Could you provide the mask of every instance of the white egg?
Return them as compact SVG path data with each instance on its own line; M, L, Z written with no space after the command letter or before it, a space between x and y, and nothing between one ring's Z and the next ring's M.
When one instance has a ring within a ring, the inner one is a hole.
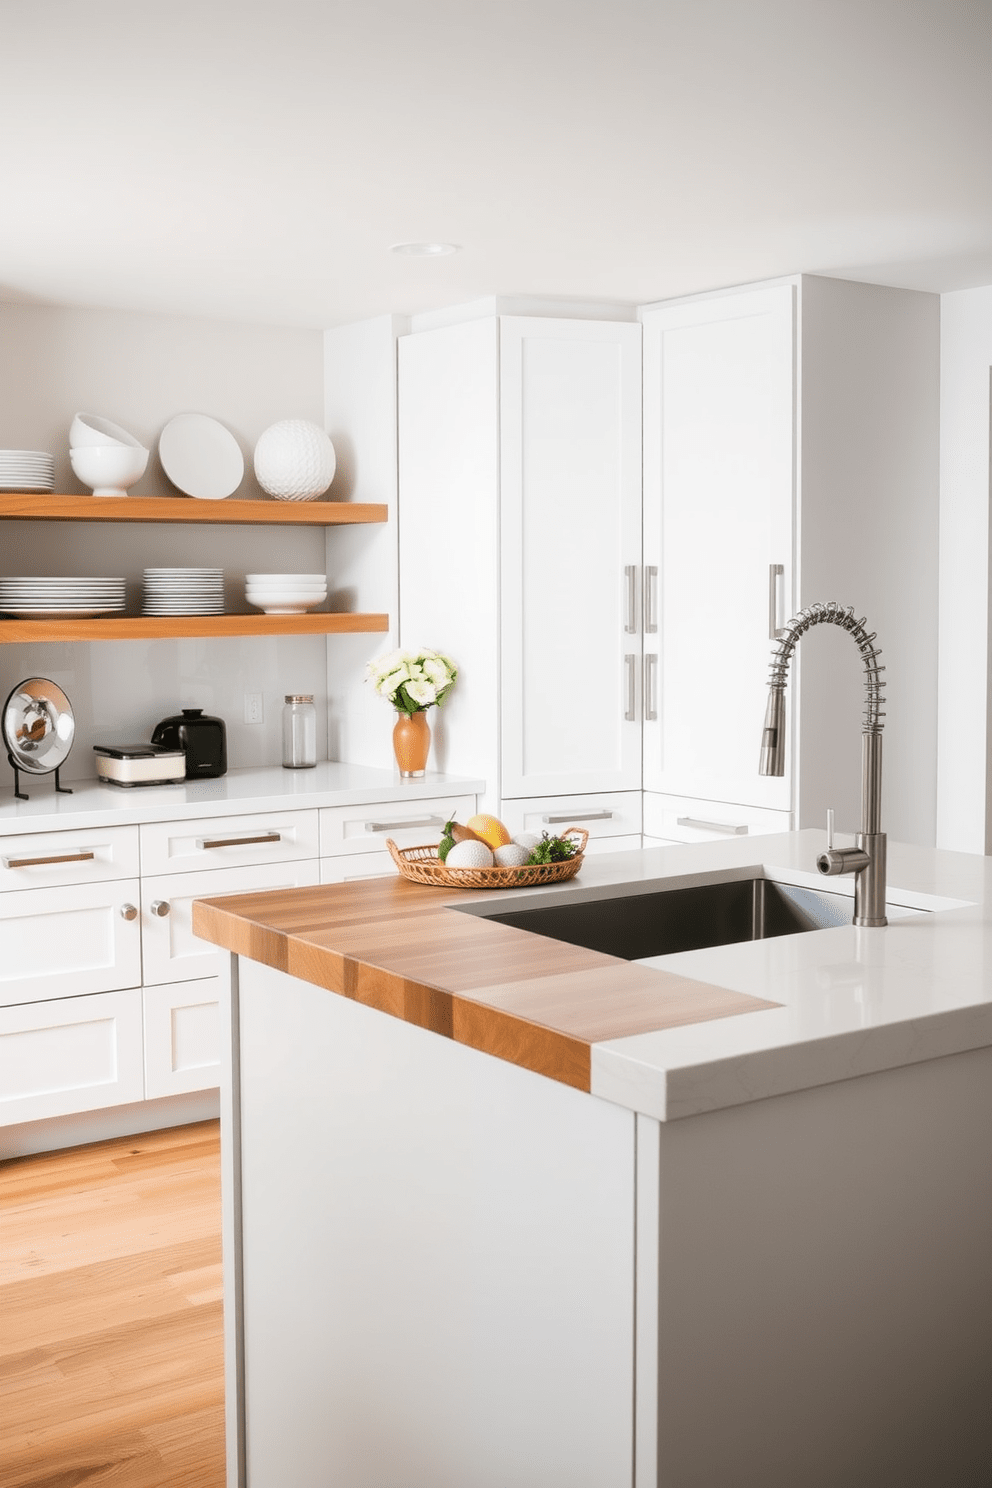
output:
M530 850L526 847L515 842L511 842L495 849L494 855L496 867L515 867L524 865L530 855Z
M455 844L450 850L445 861L445 867L475 868L492 867L494 861L492 852L486 844L476 840L465 840Z
M523 832L515 835L512 840L514 844L526 849L528 855L537 847L541 840L541 838L538 834Z

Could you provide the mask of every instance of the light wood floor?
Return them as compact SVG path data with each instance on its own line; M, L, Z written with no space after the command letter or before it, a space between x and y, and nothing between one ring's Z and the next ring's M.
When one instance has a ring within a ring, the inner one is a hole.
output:
M217 1121L20 1159L0 1166L0 1483L5 1488L224 1488L224 1457L219 1136Z

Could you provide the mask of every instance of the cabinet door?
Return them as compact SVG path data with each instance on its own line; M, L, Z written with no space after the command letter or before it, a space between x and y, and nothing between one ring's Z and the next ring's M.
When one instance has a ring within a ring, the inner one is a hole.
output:
M305 862L210 870L197 873L182 873L141 880L143 982L146 986L222 974L229 953L195 936L192 929L192 904L195 899L251 892L257 890L312 886L319 881L319 861L315 858Z
M638 688L641 643L637 583L641 552L640 327L633 324L504 317L500 322L501 794L506 797L639 789L641 733Z
M220 997L223 983L218 977L147 987L143 988L145 1096L150 1099L212 1088L219 1084L221 1051Z
M105 883L84 883L0 893L0 1006L123 989L140 983L140 928L138 916L139 888L137 879Z
M644 519L646 604L645 681L648 694L644 732L644 787L670 794L789 810L790 778L760 778L757 768L772 646L771 631L792 616L794 457L794 290L787 285L644 311Z
M143 1098L141 992L137 988L0 1009L0 1126L48 1118L138 1101Z

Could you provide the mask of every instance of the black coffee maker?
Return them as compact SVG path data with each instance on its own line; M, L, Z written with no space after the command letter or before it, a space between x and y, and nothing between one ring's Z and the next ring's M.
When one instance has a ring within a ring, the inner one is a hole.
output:
M183 708L180 714L165 719L156 725L151 742L184 751L185 757L185 776L187 780L224 776L227 769L226 728L222 719L203 715L203 709Z

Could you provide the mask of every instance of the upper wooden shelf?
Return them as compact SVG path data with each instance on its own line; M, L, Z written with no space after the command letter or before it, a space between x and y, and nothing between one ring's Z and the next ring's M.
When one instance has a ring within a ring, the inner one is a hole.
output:
M384 523L387 519L387 504L325 501L298 502L269 500L213 500L179 497L98 497L79 495L0 493L0 518L24 520L51 520L246 525L250 524L328 526L344 524Z

